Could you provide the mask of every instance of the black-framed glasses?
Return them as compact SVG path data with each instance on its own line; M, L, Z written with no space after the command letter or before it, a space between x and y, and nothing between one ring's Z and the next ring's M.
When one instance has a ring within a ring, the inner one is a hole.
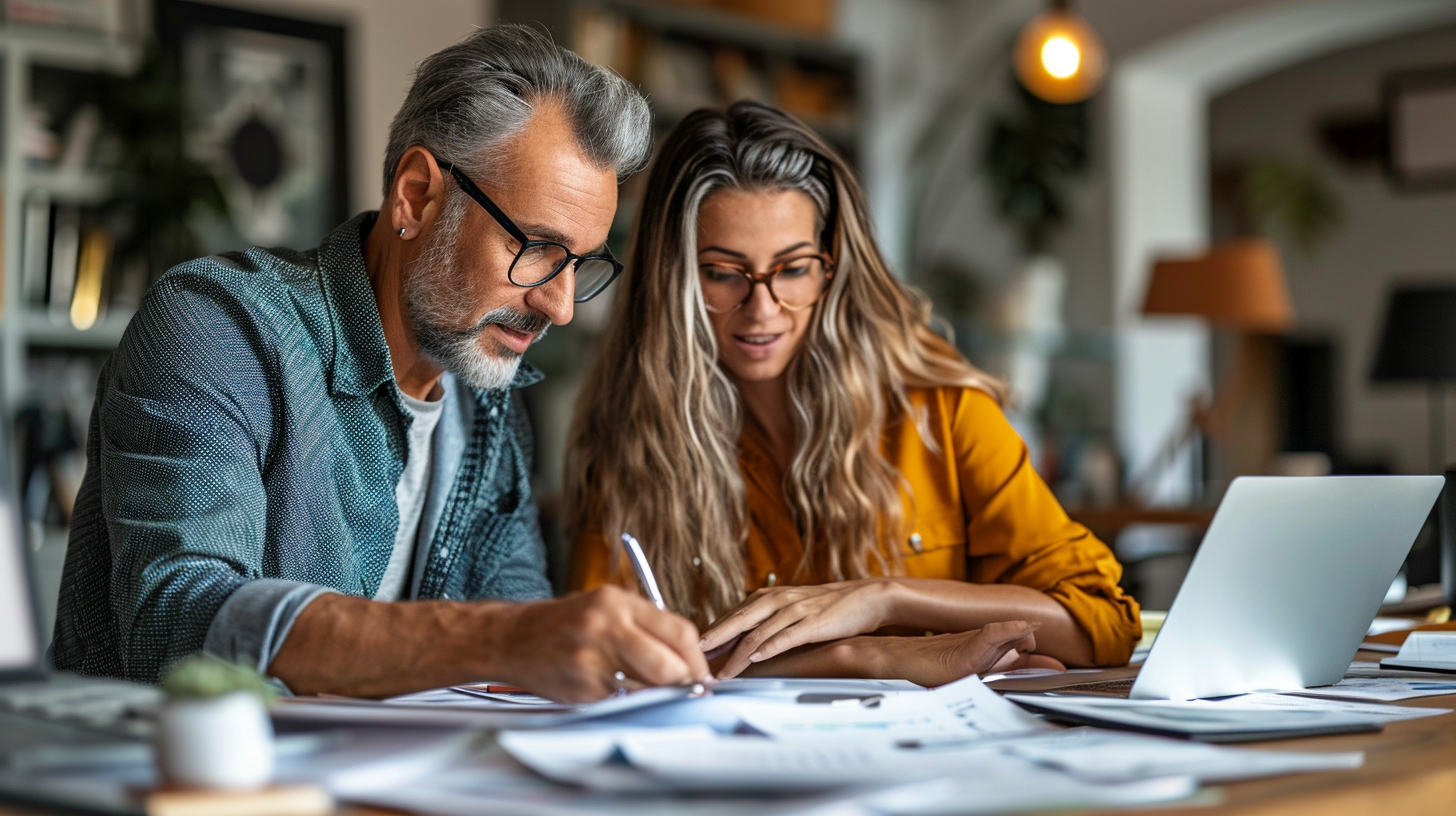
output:
M835 267L830 256L823 252L801 255L779 262L761 275L748 266L719 262L700 263L700 281L705 307L713 313L732 312L748 302L757 283L764 283L776 305L797 312L819 301L833 276Z
M458 186L484 209L520 246L508 271L508 279L516 286L530 288L545 285L570 265L574 268L575 278L574 302L585 302L601 293L624 270L622 265L605 247L601 253L578 255L559 242L531 239L466 175L452 162L436 157L437 164L454 178Z

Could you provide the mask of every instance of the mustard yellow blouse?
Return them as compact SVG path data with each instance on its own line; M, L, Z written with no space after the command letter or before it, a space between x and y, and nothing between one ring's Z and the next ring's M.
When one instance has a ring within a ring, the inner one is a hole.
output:
M1042 591L1061 603L1091 638L1097 665L1125 665L1141 635L1138 603L1118 587L1122 571L1111 550L1084 527L1070 519L1031 464L1027 447L990 396L972 388L911 389L907 397L916 413L922 415L939 451L927 445L912 421L897 422L885 432L884 452L910 486L904 508L910 534L899 544L904 576L1021 585ZM745 423L740 456L751 523L744 557L750 592L766 585L793 583L803 556L801 538L782 491L783 473L768 454L768 439L755 423ZM632 577L614 571L608 541L598 532L582 536L576 543L571 585L575 589L588 589L610 582L633 586Z

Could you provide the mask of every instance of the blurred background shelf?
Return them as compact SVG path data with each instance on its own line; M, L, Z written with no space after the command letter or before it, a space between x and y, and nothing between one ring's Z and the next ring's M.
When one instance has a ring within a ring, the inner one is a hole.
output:
M58 322L47 312L28 310L21 316L26 342L31 346L62 347L92 349L110 349L117 346L134 312L108 314L91 327L83 330L73 326L68 322Z
M30 169L23 174L23 186L28 192L37 191L46 193L54 200L81 206L97 206L103 203L115 188L115 179L109 174L92 170L75 171L48 169Z
M76 70L124 73L134 70L140 61L142 48L138 42L105 34L74 29L9 23L0 25L0 53L29 62Z

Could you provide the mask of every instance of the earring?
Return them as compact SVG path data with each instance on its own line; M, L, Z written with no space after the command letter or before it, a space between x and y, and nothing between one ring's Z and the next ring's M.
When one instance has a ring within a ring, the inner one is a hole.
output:
M398 237L403 238L406 232L406 228L401 227L398 231Z

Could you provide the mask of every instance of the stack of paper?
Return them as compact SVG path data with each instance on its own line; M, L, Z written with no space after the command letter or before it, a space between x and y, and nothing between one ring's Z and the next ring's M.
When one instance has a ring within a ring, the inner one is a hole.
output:
M1446 679L1425 674L1383 671L1376 676L1353 672L1335 685L1283 692L1290 695L1381 702L1390 702L1424 697L1456 694L1456 678Z
M1052 730L987 689L977 678L970 678L930 692L890 693L880 701L814 705L747 697L732 701L755 734L724 734L705 727L597 730L559 729L501 733L499 742L515 759L548 779L606 793L638 796L665 791L698 795L786 795L857 789L871 812L903 814L982 813L1064 807L1099 807L1169 800L1189 795L1200 781L1226 781L1291 773L1359 767L1364 757L1358 753L1327 754L1254 751L1113 732Z
M1125 729L1160 735L1182 737L1209 742L1240 742L1379 730L1387 722L1449 713L1449 709L1412 708L1311 698L1270 693L1259 693L1215 700L1130 700L1096 697L1009 695L1007 699L1065 722Z
M379 701L345 698L296 697L283 699L270 713L275 720L316 725L361 726L383 725L424 727L537 728L564 725L650 708L703 695L702 687L670 686L649 688L583 705L543 703L532 695L485 695L460 687L443 688Z
M385 743L356 742L361 757L339 749L293 767L304 775L324 778L340 800L439 815L599 813L849 813L885 816L994 813L1061 808L1098 808L1170 801L1191 795L1201 782L1221 782L1282 774L1359 767L1363 755L1252 751L1117 732L1054 729L972 677L934 690L879 681L749 680L727 683L707 698L676 689L578 707L555 706L489 690L486 697L442 690L371 706L344 704L343 709L409 723L426 711L453 718L464 712L523 724L527 729L447 736L399 754L403 762L376 762ZM1291 718L1344 718L1366 724L1398 716L1423 716L1429 711L1272 695L1248 695L1237 708L1224 703L1130 704L1167 710L1138 716L1196 722L1216 710L1215 720L1237 709L1241 720ZM1129 701L1043 697L1039 701L1130 705ZM352 774L334 763L360 768Z
M1443 672L1456 673L1456 632L1435 632L1417 631L1409 634L1395 657L1382 660L1381 667L1391 669Z
M841 790L858 791L874 804L870 812L927 813L951 810L961 813L1133 804L1185 797L1196 789L1196 779L1186 774L1147 773L1124 780L1086 778L991 748L924 751L900 748L883 741L812 738L783 741L758 736L722 735L703 728L608 731L538 731L502 733L501 745L521 763L552 780L597 791L639 796L667 791L700 795L806 795ZM927 784L936 780L955 780L953 785Z

